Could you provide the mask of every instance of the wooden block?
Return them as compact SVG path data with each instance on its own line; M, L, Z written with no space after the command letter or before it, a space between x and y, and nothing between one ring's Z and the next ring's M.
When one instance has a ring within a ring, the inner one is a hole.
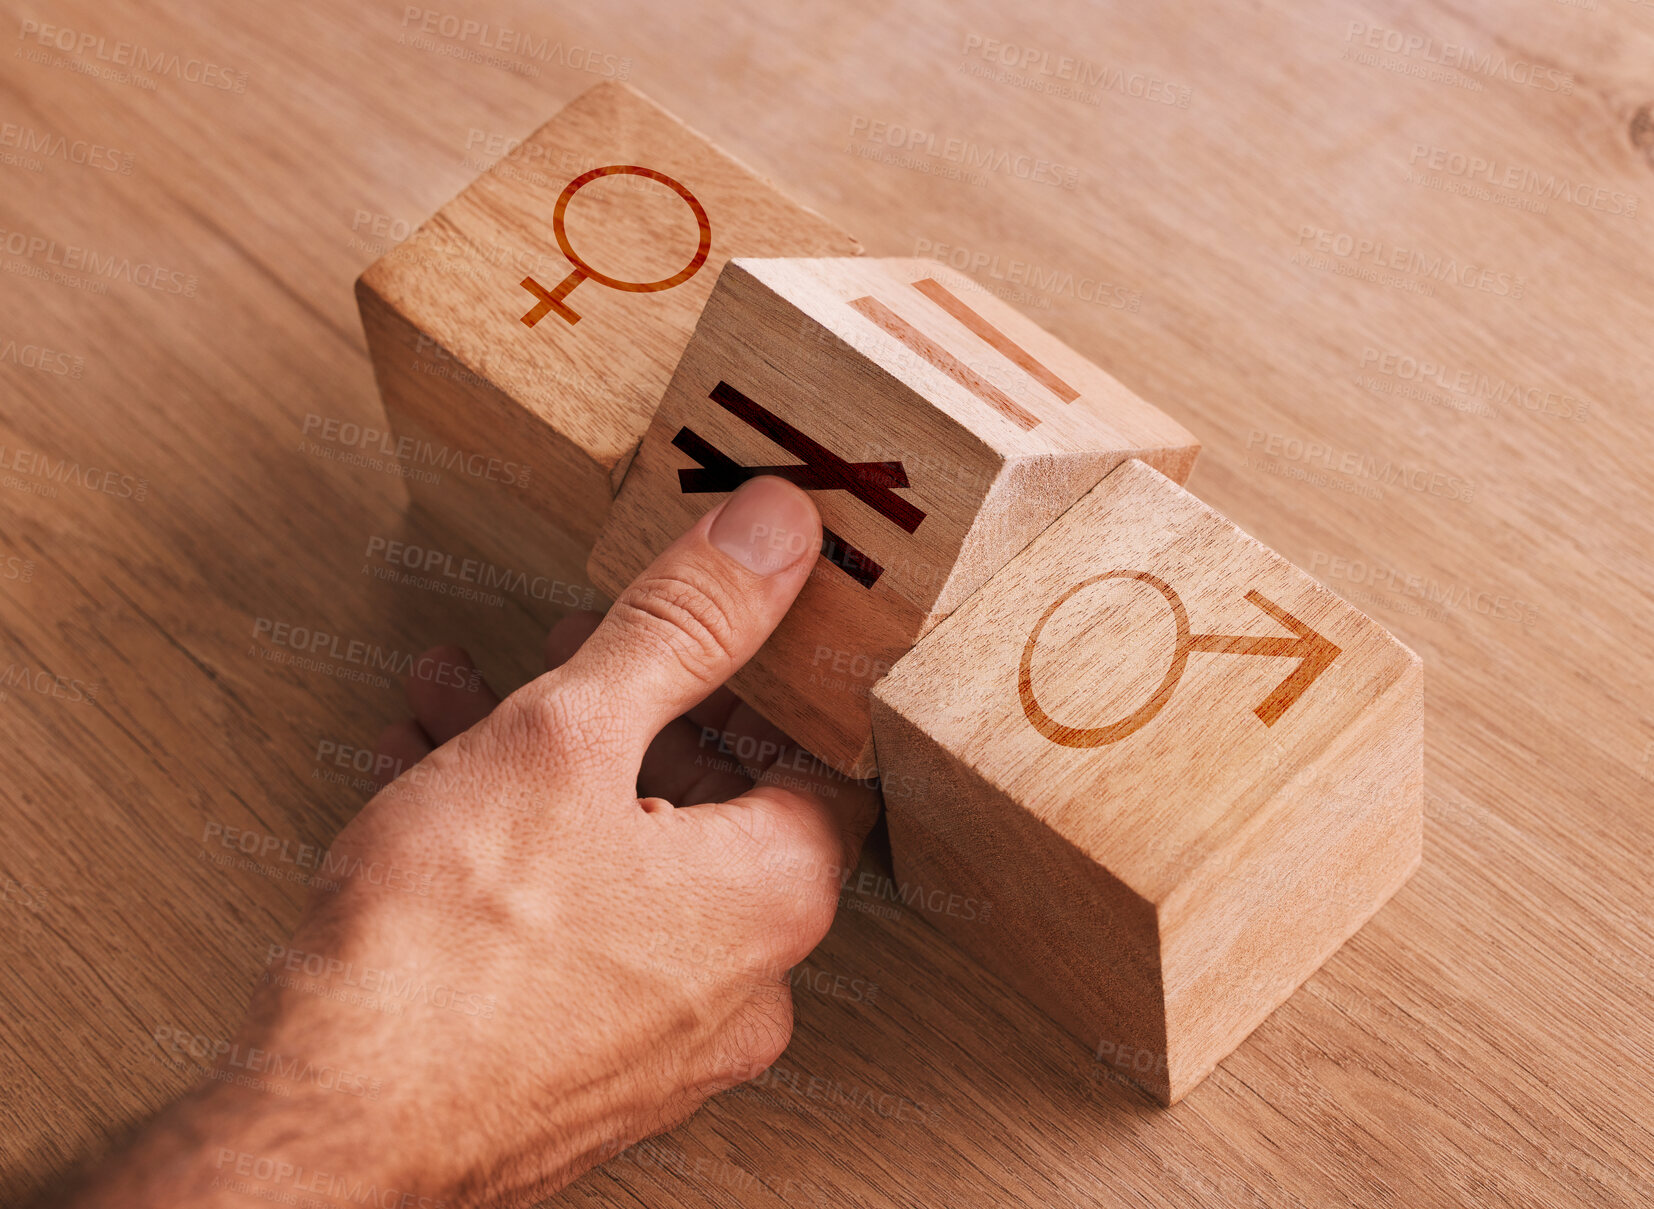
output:
M356 283L359 306L377 379L413 498L435 516L442 531L460 535L500 565L583 580L586 555L723 264L733 255L855 255L860 248L848 234L796 202L629 86L604 82L580 95L364 273Z
M986 924L938 914L935 923L1096 1051L1099 1059L1170 1104L1196 1084L1397 890L1421 859L1423 670L1419 658L1379 626L1156 471L1134 460L1116 470L908 654L875 689L873 717L898 880L992 903Z
M964 277L929 260L765 260L740 258L726 266L638 453L589 563L593 583L611 594L620 589L681 531L747 476L778 473L815 491L827 533L823 556L798 601L769 642L731 683L742 696L814 754L856 776L873 772L868 690L910 647L1123 459L1142 456L1182 480L1191 468L1199 445L1187 431L1054 337Z

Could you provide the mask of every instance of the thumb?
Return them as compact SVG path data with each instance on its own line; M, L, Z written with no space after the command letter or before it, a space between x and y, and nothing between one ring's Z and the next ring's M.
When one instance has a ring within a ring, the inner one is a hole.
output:
M754 654L776 628L808 578L821 545L821 524L816 508L804 491L780 478L763 476L749 480L668 547L620 596L589 639L561 670L565 680L592 690L587 700L605 700L639 755L661 729L721 685Z

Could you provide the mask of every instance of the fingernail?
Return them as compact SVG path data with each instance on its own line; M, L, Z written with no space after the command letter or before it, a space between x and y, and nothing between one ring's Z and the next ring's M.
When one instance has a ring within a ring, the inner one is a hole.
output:
M708 529L708 539L718 549L758 575L773 575L797 563L802 557L819 552L820 536L817 510L804 491L777 477L761 476L744 482L726 501Z

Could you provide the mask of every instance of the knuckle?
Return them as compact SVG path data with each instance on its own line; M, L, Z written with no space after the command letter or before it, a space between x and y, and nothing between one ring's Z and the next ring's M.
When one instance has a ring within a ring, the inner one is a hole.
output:
M836 877L819 878L800 880L785 896L784 917L792 944L790 953L799 961L817 946L831 929L839 903L839 884Z
M790 990L784 984L764 988L731 1020L722 1038L721 1059L718 1063L721 1080L732 1084L750 1080L760 1075L780 1058L790 1043L793 1027L793 1008Z
M842 873L837 852L823 848L820 835L792 813L747 813L744 829L754 859L749 866L755 873L780 956L789 964L807 954L828 932L836 915Z
M532 756L554 752L577 763L597 763L617 757L621 741L606 712L575 684L541 682L524 687L506 699L490 718L489 737L507 752L514 751Z
M519 691L506 700L503 721L509 737L530 744L543 745L566 734L569 729L581 721L579 712L567 692Z
M794 846L788 840L785 827L767 812L751 808L738 797L726 804L722 818L723 825L719 845L723 872L733 885L768 898L776 885L786 880L789 872L796 868Z
M728 890L727 904L745 920L743 934L750 937L756 957L766 969L789 968L813 950L830 929L837 911L843 874L836 845L822 843L822 832L791 811L766 808L740 798L709 808L717 813L718 826L708 836L717 883Z
M722 679L718 673L736 659L738 629L736 623L737 611L731 591L711 574L688 568L678 573L650 576L633 583L617 600L610 614L627 630L661 647L699 680Z
M841 885L840 871L832 858L815 860L812 867L802 872L781 888L777 895L780 905L778 913L786 928L790 945L789 956L800 959L814 949L831 929L839 904Z

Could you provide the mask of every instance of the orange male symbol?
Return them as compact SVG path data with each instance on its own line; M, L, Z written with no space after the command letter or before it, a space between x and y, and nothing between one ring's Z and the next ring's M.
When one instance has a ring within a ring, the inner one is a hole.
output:
M1019 666L1018 692L1026 717L1040 734L1056 744L1077 748L1097 747L1117 742L1138 731L1156 716L1174 694L1191 652L1237 655L1299 658L1299 664L1254 711L1265 726L1272 726L1303 694L1340 654L1342 649L1253 589L1244 598L1291 631L1294 636L1264 635L1191 634L1187 610L1176 592L1165 581L1145 571L1113 570L1071 586L1049 606L1028 635ZM1095 728L1069 727L1054 720L1039 706L1032 688L1032 659L1043 628L1061 606L1083 589L1112 578L1143 581L1156 589L1171 607L1177 631L1172 661L1158 689L1146 703L1121 720Z
M552 310L572 325L581 319L563 300L573 289L588 278L606 287L627 292L654 292L680 285L694 275L706 261L711 247L711 230L708 215L698 199L680 182L655 170L634 165L611 165L590 170L574 179L564 188L554 205L553 232L562 252L575 268L554 289L548 290L529 275L520 284L541 300L520 320L531 328ZM568 204L578 190L595 179L615 174L626 174L647 177L667 186L689 205L697 220L699 235L697 250L687 265L675 274L657 281L643 283L622 281L600 273L576 255L567 238L565 217Z

